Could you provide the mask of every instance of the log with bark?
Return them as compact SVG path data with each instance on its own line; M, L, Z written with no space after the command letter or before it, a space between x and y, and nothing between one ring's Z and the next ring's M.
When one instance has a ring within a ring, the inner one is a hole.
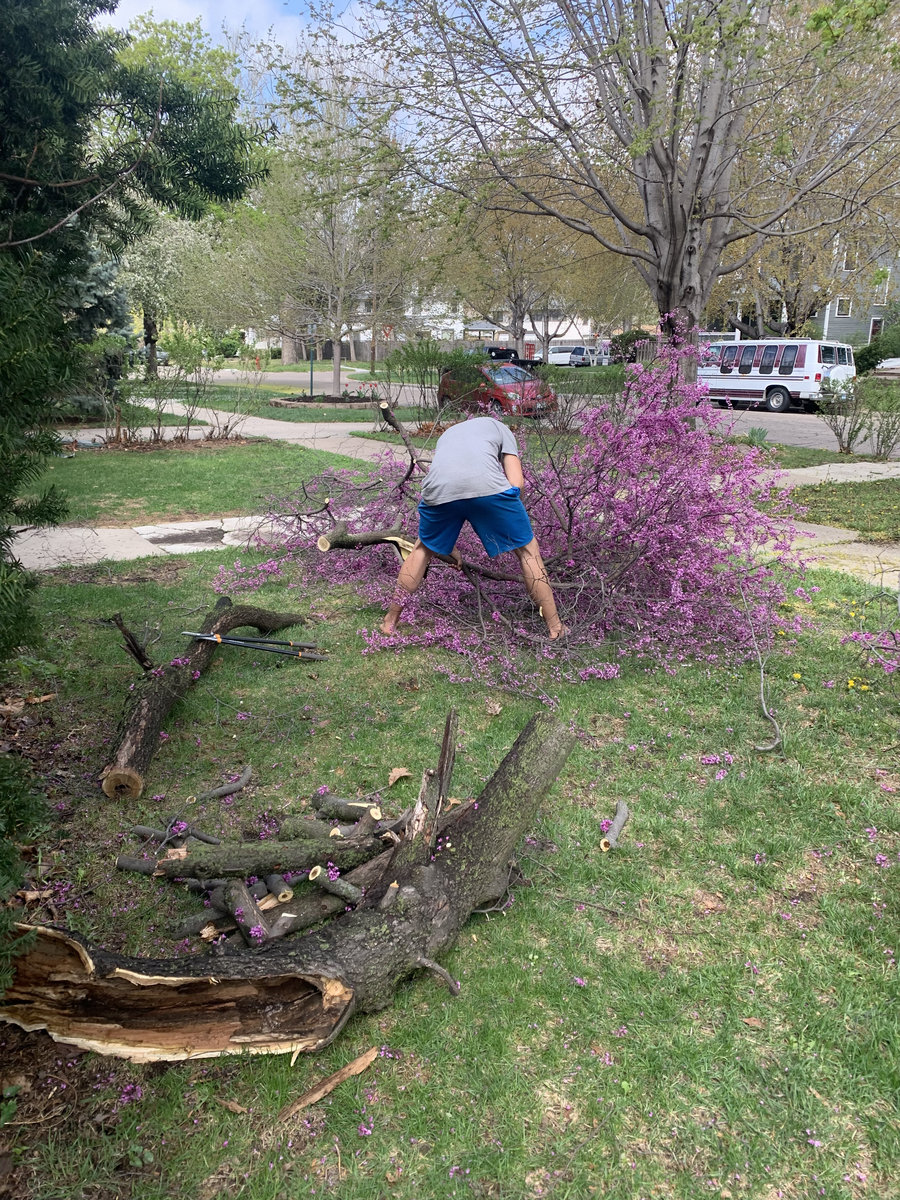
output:
M102 789L109 798L136 799L143 793L144 775L159 745L159 734L170 711L211 663L217 649L216 642L195 642L185 654L172 662L148 671L131 694L121 721L113 757L101 773ZM227 597L222 597L200 626L200 632L223 635L237 628L249 626L266 635L306 622L306 618L296 613L278 613L248 605L233 605Z
M224 1054L315 1051L333 1041L354 1013L375 1011L389 1004L398 982L423 968L452 983L434 959L449 948L472 911L497 899L506 890L513 852L564 765L575 741L572 730L545 711L530 721L475 802L453 809L442 823L442 837L432 853L433 812L428 808L434 788L425 788L401 843L374 862L384 864L357 909L292 940L272 939L260 950L245 949L231 954L158 960L125 957L93 948L79 935L48 927L35 928L29 946L14 960L15 978L0 1002L0 1018L29 1030L45 1029L56 1039L138 1061L175 1060Z

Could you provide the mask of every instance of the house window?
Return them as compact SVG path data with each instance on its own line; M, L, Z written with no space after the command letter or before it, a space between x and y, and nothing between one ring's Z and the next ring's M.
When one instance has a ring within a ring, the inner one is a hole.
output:
M845 271L853 271L857 270L858 264L858 248L855 246L848 246L844 253L842 268Z
M888 292L890 281L890 273L887 272L884 279L877 283L875 287L872 303L876 306L884 306L887 302Z
M850 317L852 304L850 297L838 297L836 300L836 317Z
M882 318L872 318L870 325L870 335L869 340L870 342L881 335L883 328L884 322Z

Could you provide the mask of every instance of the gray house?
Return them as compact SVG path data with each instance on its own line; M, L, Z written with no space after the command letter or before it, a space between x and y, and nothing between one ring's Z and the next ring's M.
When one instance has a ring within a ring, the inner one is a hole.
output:
M880 260L877 282L865 284L859 277L860 272L853 269L848 253L844 259L843 282L846 286L845 293L836 295L816 316L824 338L859 345L868 343L882 332L886 305L900 296L900 255L885 256Z

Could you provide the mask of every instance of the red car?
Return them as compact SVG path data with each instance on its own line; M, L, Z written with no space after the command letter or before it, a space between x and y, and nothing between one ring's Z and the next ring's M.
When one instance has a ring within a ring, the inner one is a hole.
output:
M438 389L438 400L441 405L447 405L497 416L508 415L538 417L557 411L557 398L548 385L524 368L511 364L494 362L483 365L473 365L464 369L449 368L442 373Z

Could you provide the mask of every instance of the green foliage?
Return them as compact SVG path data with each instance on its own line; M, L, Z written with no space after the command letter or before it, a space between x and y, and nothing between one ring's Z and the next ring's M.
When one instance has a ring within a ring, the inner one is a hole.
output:
M654 335L643 329L629 329L613 336L610 341L611 362L617 363L633 361L633 351L636 344L651 339Z
M876 459L885 460L890 459L900 442L900 383L894 380L872 377L860 380L858 385L869 415L869 433L873 443L873 454Z
M858 373L862 375L872 372L886 359L900 356L900 323L886 326L881 334L866 345L855 351L855 357Z
M214 200L233 200L264 172L258 150L265 133L236 122L236 91L212 91L203 83L157 70L149 63L119 61L126 38L95 24L95 18L116 8L110 0L6 0L0 7L0 456L0 659L34 635L34 620L28 609L34 581L21 569L14 556L14 526L52 524L64 514L63 500L52 488L36 492L37 479L56 450L56 439L45 430L56 403L69 394L114 394L121 371L121 347L103 346L91 357L83 348L98 327L121 333L127 321L108 250L117 251L151 226L154 205L190 218L200 216ZM27 792L16 775L0 779L4 820L10 829L28 807ZM5 861L4 879L16 872L12 860Z
M236 329L231 329L219 337L214 343L215 353L225 358L237 358L245 348L245 340L243 331ZM280 358L280 347L278 356Z

